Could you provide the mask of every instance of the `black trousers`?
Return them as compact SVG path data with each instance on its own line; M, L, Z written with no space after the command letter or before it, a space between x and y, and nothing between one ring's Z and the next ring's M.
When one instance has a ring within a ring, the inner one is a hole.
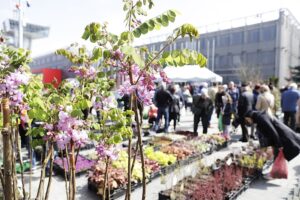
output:
M295 131L296 129L296 112L284 112L284 124L288 126L293 130Z
M242 119L242 122L240 123L242 131L242 140L244 141L248 141L249 137L248 130L246 125L244 121Z
M209 116L207 115L201 115L195 114L194 117L194 134L197 134L198 126L198 125L200 121L200 118L202 123L203 128L203 132L204 134L208 132L207 131L209 123Z

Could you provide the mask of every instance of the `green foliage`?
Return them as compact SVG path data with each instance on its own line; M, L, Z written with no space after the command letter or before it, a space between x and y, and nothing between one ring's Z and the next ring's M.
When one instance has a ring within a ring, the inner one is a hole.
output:
M178 12L173 10L169 10L164 13L154 18L148 20L143 23L133 30L133 35L138 38L143 34L145 34L144 35L153 30L158 30L162 27L160 26L166 27L168 26L170 22L174 22Z
M190 24L183 24L183 25L174 30L174 35L177 36L181 36L183 39L187 34L192 42L193 37L194 38L198 38L199 37L199 33L197 29L197 28Z
M165 51L162 55L160 59L160 62L162 66L168 66L166 65L173 66L181 66L191 64L195 64L201 66L199 67L204 67L206 64L207 60L202 54L197 52L197 51L185 49L181 51L177 50L169 51Z
M21 67L26 70L29 71L28 63L32 62L31 61L30 55L30 51L24 49L18 48L20 49L16 49L12 47L2 46L0 46L0 62L4 61L5 68L0 71L0 78L4 78L5 76L11 72L12 72Z

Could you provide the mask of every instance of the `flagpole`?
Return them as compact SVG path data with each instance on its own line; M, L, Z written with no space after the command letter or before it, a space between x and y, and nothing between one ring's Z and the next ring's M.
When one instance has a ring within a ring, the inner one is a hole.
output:
M18 42L18 46L19 48L23 48L23 14L22 9L23 9L21 0L19 0L19 6L20 6L18 10L19 10L19 25L18 29L19 27Z

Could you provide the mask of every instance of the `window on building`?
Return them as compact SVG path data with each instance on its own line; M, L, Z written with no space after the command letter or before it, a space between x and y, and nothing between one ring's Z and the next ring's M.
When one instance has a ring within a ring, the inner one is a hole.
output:
M219 41L219 45L217 45L221 47L225 47L229 46L230 42L230 36L228 35L222 35L221 37L220 35Z
M222 68L226 66L228 66L228 56L227 55L223 55L219 57L219 67Z
M233 45L236 45L243 44L244 38L244 32L240 31L242 32L238 32L232 33L231 38L232 36L231 40L231 44Z
M242 59L241 54L237 54L233 55L233 65L234 67L238 67L242 65Z
M275 52L274 50L272 51L264 51L259 53L259 61L258 61L260 65L271 65L275 64Z
M201 39L201 49L206 49L207 45L207 40L205 39Z
M276 27L274 24L273 26L263 27L262 30L262 40L264 41L268 41L275 40L276 36Z
M250 43L255 43L259 42L260 37L259 36L259 29L255 29L253 30L249 30L247 33L247 42Z
M251 53L247 53L247 65L257 65L258 61L257 54L257 52L249 52Z

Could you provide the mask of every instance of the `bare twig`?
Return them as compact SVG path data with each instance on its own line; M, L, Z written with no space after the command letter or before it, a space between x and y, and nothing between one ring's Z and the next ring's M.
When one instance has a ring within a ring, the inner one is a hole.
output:
M38 190L36 197L36 200L39 200L40 198L40 197L42 190L42 185L44 184L45 178L45 169L48 162L50 158L51 155L52 157L52 152L50 151L48 151L48 153L45 159L44 159L42 167L41 172L40 180Z
M61 154L62 158L61 156L64 172L65 186L66 192L67 200L69 200L68 185L67 176L66 167L65 169L65 164L64 160L63 151L61 151Z
M23 170L24 170L22 157L21 154L21 150L18 140L19 142L18 137L19 129L17 125L17 130L15 136L16 134L16 141L17 151L18 159L20 164L21 170L21 180L22 184L23 198L25 200L26 198L26 192L25 187L24 174ZM18 126L18 123L17 124Z
M51 142L50 150L51 152L50 163L50 167L49 176L47 188L46 193L45 200L47 200L49 196L50 189L52 180L53 166L54 150L53 146L53 142Z

